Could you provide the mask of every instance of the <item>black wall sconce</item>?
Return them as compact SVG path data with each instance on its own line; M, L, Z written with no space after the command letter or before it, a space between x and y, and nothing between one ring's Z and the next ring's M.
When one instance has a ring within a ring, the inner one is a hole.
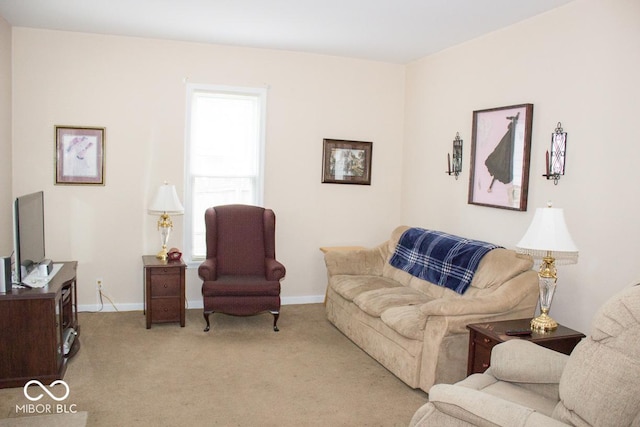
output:
M567 141L567 133L563 131L561 122L558 122L555 130L551 137L551 151L546 151L546 172L543 176L547 178L547 180L553 180L556 186L561 176L565 174L566 147Z
M453 141L453 154L447 153L447 163L448 169L446 172L449 176L454 175L457 181L458 177L462 170L462 155L463 141L460 137L458 131L454 140ZM453 163L452 161L451 157L453 157Z

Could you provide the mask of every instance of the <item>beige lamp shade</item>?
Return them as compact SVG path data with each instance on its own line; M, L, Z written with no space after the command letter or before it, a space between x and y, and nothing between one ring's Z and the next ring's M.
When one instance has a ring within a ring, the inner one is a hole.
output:
M531 255L536 259L541 259L550 254L555 259L557 264L575 264L578 260L578 249L569 233L565 220L563 209L550 207L550 203L547 208L537 208L535 215L528 229L525 234L516 246L516 251L520 253Z
M184 213L184 208L179 199L174 185L171 185L165 182L164 184L159 187L152 202L149 206L148 211L151 214L159 214L166 213L175 215Z

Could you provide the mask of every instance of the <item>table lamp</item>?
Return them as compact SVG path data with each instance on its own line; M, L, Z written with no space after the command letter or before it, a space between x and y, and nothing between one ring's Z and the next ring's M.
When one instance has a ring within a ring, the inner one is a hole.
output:
M158 229L160 232L162 247L161 251L157 254L157 258L167 261L167 245L171 230L173 226L170 215L183 215L184 209L179 199L174 185L169 185L166 181L158 189L153 200L148 209L149 214L155 214L160 215L157 224Z
M556 287L557 277L556 265L571 264L577 263L578 257L578 250L570 235L565 222L563 209L553 208L550 202L546 208L537 208L533 220L525 234L517 245L516 252L528 255L541 262L539 273L540 309L541 315L531 320L531 328L537 332L554 331L558 326L557 322L548 315Z

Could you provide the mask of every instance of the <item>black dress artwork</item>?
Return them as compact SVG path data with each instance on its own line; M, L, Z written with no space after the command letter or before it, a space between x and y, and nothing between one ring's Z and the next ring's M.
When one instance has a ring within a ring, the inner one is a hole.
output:
M509 116L505 118L510 120L507 131L491 154L485 159L485 165L493 179L487 191L491 193L495 179L505 184L513 182L513 159L515 140L515 128L520 112L514 116Z

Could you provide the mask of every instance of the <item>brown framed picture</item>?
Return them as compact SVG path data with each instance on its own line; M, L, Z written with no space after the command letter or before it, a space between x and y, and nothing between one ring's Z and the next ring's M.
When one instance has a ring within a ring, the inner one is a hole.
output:
M104 156L105 128L97 127L85 127L55 126L55 185L104 185Z
M473 123L471 153L471 166L468 203L485 206L521 211L527 211L527 205L533 104L523 104L512 106L473 111Z
M323 139L322 183L356 184L367 185L371 185L372 142L367 142L331 139Z

